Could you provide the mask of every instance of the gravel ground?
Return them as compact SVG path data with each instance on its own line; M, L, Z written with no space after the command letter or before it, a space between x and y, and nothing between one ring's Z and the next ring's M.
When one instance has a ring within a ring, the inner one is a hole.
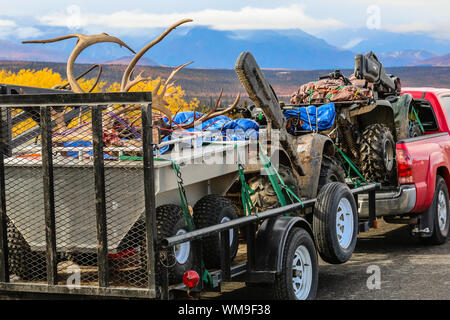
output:
M319 284L317 299L339 299L343 300L362 299L383 299L387 300L402 299L450 299L450 241L440 246L424 246L418 240L411 237L407 226L388 224L381 222L379 228L359 235L356 249L352 257L347 263L340 265L330 265L320 260L319 277ZM241 282L224 283L221 294L213 293L204 293L202 299L271 299L264 290L247 287ZM380 282L379 288L368 289L367 283L373 284L374 275L373 270L379 268Z

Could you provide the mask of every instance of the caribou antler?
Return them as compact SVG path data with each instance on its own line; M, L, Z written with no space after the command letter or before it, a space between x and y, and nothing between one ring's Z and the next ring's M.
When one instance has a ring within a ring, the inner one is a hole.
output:
M172 124L172 114L170 110L166 107L168 104L164 98L169 94L166 93L168 88L172 87L175 82L171 82L176 73L180 71L184 67L193 63L193 61L191 61L175 68L171 73L163 85L161 79L155 87L152 92L152 109L159 111L165 115L169 119L169 123ZM126 88L125 86L126 91L130 90L133 86L142 81L148 81L150 78L142 78L142 71L135 79L130 82L128 82ZM136 110L140 106L133 106L133 107L120 110L116 115L120 115L126 112ZM162 86L162 89L160 93L158 93L160 90Z
M149 43L136 54L127 67L123 75L121 85L121 91L125 91L128 82L131 81L131 75L137 63L148 50L161 41L174 29L182 24L194 21L191 19L184 19L177 22L171 26L158 37Z
M211 111L207 114L196 120L195 120L191 123L179 126L183 129L188 129L194 127L196 123L201 122L203 122L218 116L223 115L233 110L238 105L240 98L240 92L237 96L235 100L232 105L225 109L217 112L215 112L218 108L220 105L220 101L223 93L223 89L222 89L219 96L215 106Z
M88 91L89 93L93 91L98 84L102 73L102 66L99 64L95 64L78 76L76 77L76 81L77 81L87 74L89 73L96 68L98 68L99 69L97 74L96 79L90 90ZM70 83L67 83L63 85L58 85L52 88L55 89L59 89L64 90L70 87Z
M103 34L94 35L72 34L52 39L42 40L25 41L21 43L51 43L60 41L72 38L79 38L74 49L70 55L67 64L67 75L69 83L73 92L78 93L82 93L84 92L76 81L73 70L75 61L82 51L93 44L107 42L118 43L121 47L123 46L130 50L131 52L135 53L131 48L118 38L110 36L105 33L101 33Z

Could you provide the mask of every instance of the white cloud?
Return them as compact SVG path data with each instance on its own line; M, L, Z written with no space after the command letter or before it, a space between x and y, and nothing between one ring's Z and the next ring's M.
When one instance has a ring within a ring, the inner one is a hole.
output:
M109 28L145 28L166 27L176 21L186 18L191 18L195 21L190 25L198 25L209 26L215 29L222 30L283 29L301 29L306 31L313 30L331 28L343 28L345 25L338 20L329 18L325 19L318 19L307 16L304 12L304 7L300 5L289 6L269 9L265 8L244 7L236 11L230 10L225 10L207 9L193 12L162 14L147 13L139 11L120 11L110 14L82 14L77 16L80 27L97 26L103 26ZM40 19L41 23L51 26L66 26L73 18L70 14L64 13L48 14Z
M16 23L14 21L10 20L4 20L0 19L0 27L12 27L16 26Z

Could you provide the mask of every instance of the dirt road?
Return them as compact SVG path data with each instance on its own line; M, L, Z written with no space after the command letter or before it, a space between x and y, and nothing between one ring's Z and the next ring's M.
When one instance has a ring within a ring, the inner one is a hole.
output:
M351 260L342 265L331 265L320 261L319 284L317 299L420 299L450 299L450 241L440 246L426 246L410 236L408 226L380 223L380 228L361 235L360 233L356 250ZM266 299L270 298L264 290L245 287L245 283L237 282L224 284L222 294L205 293L203 299L215 298L220 299Z

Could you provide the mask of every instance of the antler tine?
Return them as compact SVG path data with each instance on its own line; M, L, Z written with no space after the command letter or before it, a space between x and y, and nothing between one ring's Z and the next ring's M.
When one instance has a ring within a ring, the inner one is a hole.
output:
M184 19L177 22L168 28L158 37L149 43L136 54L127 67L123 75L121 85L121 91L124 91L130 78L130 75L135 67L137 63L148 50L161 41L173 30L179 26L185 23L194 21L191 19Z
M118 38L110 36L105 33L95 35L73 34L52 39L45 40L41 40L25 41L22 43L48 43L55 42L77 37L78 40L74 49L70 55L67 64L67 75L72 91L78 93L82 93L84 92L78 84L74 76L73 70L75 61L82 51L93 44L107 42L117 43L121 46L125 47L131 51L131 52L135 53L131 48Z
M98 84L102 73L102 66L99 64L95 64L78 76L76 78L77 81L87 74L89 73L96 68L98 68L99 69L97 75L96 80L89 91L87 92L92 92ZM58 85L57 88L63 90L70 86L70 83L67 83L63 85Z
M127 82L127 84L123 91L126 92L127 92L133 87L139 83L143 81L147 81L149 80L148 78L144 78L143 75L144 71L142 71L131 81Z

